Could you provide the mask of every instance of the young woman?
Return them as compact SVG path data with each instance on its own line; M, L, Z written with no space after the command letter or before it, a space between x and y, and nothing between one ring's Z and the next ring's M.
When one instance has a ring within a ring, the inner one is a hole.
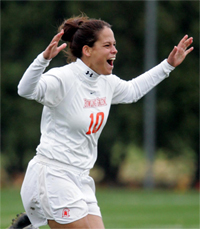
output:
M36 151L36 155L29 163L21 191L22 200L27 214L33 226L38 227L47 224L52 228L96 228L103 229L104 225L101 217L101 213L95 195L95 184L89 173L97 158L97 142L108 117L111 104L135 102L168 76L171 71L183 61L187 54L192 51L194 47L188 48L194 40L186 35L172 51L168 58L152 69L136 78L129 81L125 81L112 74L115 59L117 54L116 43L113 32L110 25L102 20L90 19L85 16L79 16L64 21L58 32L43 53L37 57L25 72L18 86L18 92L20 96L34 100L44 105L41 121L41 139ZM44 73L51 60L62 50L66 48L67 44L57 45L61 39L68 43L68 59L73 62L62 67L54 68Z

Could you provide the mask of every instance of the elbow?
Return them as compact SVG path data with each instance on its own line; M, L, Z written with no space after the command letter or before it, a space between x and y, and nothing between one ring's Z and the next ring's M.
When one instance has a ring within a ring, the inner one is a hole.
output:
M19 84L17 90L18 95L22 97L26 97L26 94L22 87L21 88Z
M22 92L21 88L18 87L17 90L18 95L22 97L23 97L23 90Z
M131 99L131 103L135 103L141 98L137 97L134 97Z
M27 91L22 88L23 87L18 86L17 91L18 95L21 97L32 100L32 95L30 95Z
M23 92L19 86L18 85L17 91L18 95L22 97L23 97Z
M132 103L136 103L139 99L140 98L134 98L132 102Z

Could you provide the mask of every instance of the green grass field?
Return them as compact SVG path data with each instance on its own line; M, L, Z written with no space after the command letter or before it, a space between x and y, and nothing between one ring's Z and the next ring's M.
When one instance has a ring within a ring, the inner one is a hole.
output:
M199 192L195 191L182 192L174 191L159 191L157 190L153 191L135 190L115 188L97 188L97 196L102 213L105 226L107 229L112 228L119 228L123 229L128 228L141 228L145 229L158 228L156 229L167 228L180 229L187 228L194 229L200 228L199 221ZM1 229L4 229L8 227L12 219L16 214L24 211L23 208L19 193L19 189L3 189L1 192ZM49 226L44 226L40 229L47 229Z

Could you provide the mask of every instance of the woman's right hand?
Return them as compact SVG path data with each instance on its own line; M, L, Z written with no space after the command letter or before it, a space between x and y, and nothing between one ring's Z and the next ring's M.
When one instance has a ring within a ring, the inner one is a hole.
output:
M57 34L56 34L48 46L43 53L43 57L48 60L49 60L55 57L59 52L65 48L66 48L67 44L65 43L64 43L58 47L58 44L60 40L64 33L64 30L62 30Z

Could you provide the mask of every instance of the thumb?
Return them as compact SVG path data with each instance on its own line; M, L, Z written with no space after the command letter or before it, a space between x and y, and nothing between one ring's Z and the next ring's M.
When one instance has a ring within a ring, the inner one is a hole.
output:
M177 51L177 46L174 46L174 48L171 53L173 56L174 56Z
M177 46L174 46L174 47L170 54L169 55L167 60L170 65L174 66L174 58L177 51Z

